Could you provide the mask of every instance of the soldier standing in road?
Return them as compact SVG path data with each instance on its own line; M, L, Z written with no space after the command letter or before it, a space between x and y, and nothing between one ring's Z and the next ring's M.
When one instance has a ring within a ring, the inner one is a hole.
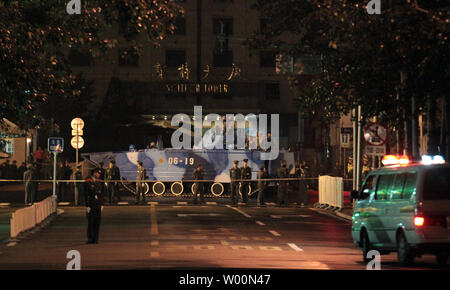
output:
M102 196L103 197L107 196L106 195L105 179L105 172L106 174L104 167L104 163L102 162L100 162L98 167L97 168L99 171L100 169L100 176L102 180L103 178L103 182L101 182Z
M109 166L106 170L105 175L107 191L109 196L109 203L111 204L115 202L115 198L117 195L117 199L120 203L120 197L118 193L118 181L116 180L120 180L120 172L119 168L115 166L115 161L111 160L109 164Z
M136 186L136 204L137 204L141 203L141 199L142 197L142 202L144 205L145 203L145 198L144 187L145 183L141 181L143 181L147 179L147 175L146 170L143 166L143 164L141 161L137 161L138 165L137 176L136 181L137 179Z
M25 188L25 204L30 204L34 202L35 201L36 191L36 182L31 180L36 180L37 176L36 172L31 164L27 165L27 169L24 173L23 177Z
M263 163L260 167L260 171L259 169L257 177L258 181L257 186L258 191L257 202L257 206L259 207L263 207L265 206L264 201L264 196L267 184L267 181L260 180L262 179L266 179L268 178L268 174L264 164Z
M288 186L287 187L288 183L289 182L280 180L279 182L278 191L278 204L279 206L283 206L287 205L287 198L288 196L287 192ZM287 168L287 164L285 160L281 160L281 166L277 171L277 177L281 179L287 178L289 177L289 173Z
M203 203L204 203L204 199L203 195L204 189L203 191L204 184L201 182L197 182L195 183L194 184L194 202L196 205L198 195L200 195L200 202ZM204 174L203 167L201 163L199 163L193 173L193 176L194 180L204 180Z
M298 192L298 196L297 205L300 205L302 208L306 202L306 188L305 181L302 179L294 182L296 189ZM295 178L305 178L305 174L304 170L301 165L301 162L296 162L295 166L294 175Z
M244 159L243 162L244 164L242 168L241 169L241 179L246 179L250 180L251 178L251 168L247 166L248 160L249 159ZM241 186L242 190L241 192L242 194L243 203L245 203L246 204L248 200L248 196L250 187L250 182L248 181L243 181Z
M102 201L101 190L101 172L97 169L93 172L93 176L88 178L86 181L87 182L86 189L88 193L87 210L88 225L87 232L87 244L98 243L100 223L101 221Z
M241 175L241 171L238 167L238 165L239 161L235 160L234 163L233 168L230 169L230 176L231 180L230 187L232 203L232 206L236 207L237 205L237 198L236 196L239 189L239 182L233 180L237 180L240 179Z

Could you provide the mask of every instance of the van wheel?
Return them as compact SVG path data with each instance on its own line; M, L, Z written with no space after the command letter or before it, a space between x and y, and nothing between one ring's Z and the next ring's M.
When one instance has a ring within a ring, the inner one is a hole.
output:
M363 257L363 260L366 264L371 259L367 258L367 256L368 252L372 250L372 249L368 235L366 230L363 230L361 237L361 245Z
M436 262L440 265L446 266L445 265L447 264L448 260L448 254L446 253L440 253L436 255Z
M414 260L414 256L411 248L409 245L403 232L400 232L397 237L397 253L398 261L400 265L405 266L410 265L413 261Z

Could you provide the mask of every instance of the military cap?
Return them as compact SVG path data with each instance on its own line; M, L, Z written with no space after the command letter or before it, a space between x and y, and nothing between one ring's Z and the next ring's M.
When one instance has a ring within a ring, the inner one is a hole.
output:
M264 163L263 165L262 163L260 166L260 169L264 169L265 167Z
M233 164L238 164L240 162L237 160L232 161L235 163Z
M243 162L248 162L248 159L243 159Z
M288 165L287 164L286 160L282 160L281 163L282 167L284 165Z
M142 166L144 164L140 161L137 161L138 165Z
M110 164L111 163L115 164L116 163L115 160L110 160Z

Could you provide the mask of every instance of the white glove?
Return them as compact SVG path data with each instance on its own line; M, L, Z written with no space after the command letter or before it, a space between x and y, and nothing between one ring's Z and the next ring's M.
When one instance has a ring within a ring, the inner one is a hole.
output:
M90 213L91 208L89 207L87 207L87 213Z

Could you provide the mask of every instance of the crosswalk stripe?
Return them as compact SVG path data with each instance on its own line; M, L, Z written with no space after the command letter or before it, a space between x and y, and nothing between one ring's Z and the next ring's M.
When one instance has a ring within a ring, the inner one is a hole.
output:
M301 251L303 252L304 250L298 247L296 244L292 243L288 243L288 246L292 248L293 250L297 251Z
M281 236L279 233L273 230L268 231L273 235L276 236Z
M256 221L257 224L261 226L265 226L265 224L264 223L260 221Z

